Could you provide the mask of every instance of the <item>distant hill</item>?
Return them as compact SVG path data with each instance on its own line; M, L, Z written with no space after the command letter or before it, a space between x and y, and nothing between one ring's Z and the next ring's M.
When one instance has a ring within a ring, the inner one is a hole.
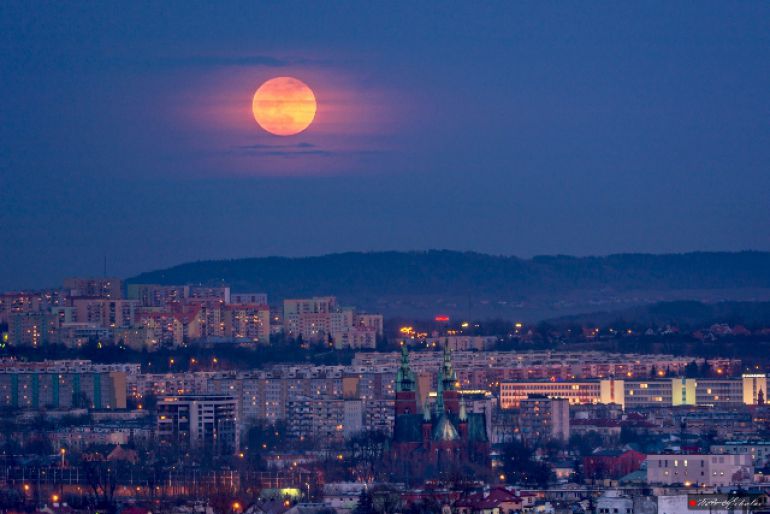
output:
M615 310L641 304L680 299L705 301L740 300L747 301L770 300L770 252L699 252L680 254L620 254L601 257L541 256L529 259L464 252L434 250L422 252L392 252L344 253L302 258L273 257L193 262L141 274L127 280L132 283L183 284L228 284L236 292L267 292L273 302L289 297L329 294L337 295L342 301L391 315L430 316L438 312L459 316L519 318L530 320L598 310Z
M609 327L614 325L620 327L638 325L645 327L661 327L669 324L687 330L707 327L715 323L726 323L730 325L742 325L753 328L770 326L770 302L742 302L726 301L707 304L695 301L671 301L638 306L611 312L596 312L579 314L548 320L553 326L565 326L572 325Z

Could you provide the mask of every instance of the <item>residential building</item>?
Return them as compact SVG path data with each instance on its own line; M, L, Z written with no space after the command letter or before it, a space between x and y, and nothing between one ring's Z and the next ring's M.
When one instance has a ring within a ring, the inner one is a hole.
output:
M617 379L611 378L595 380L569 381L509 381L500 383L500 408L516 408L521 400L530 395L543 395L549 397L566 398L571 404L614 403L628 409L633 409L658 406L696 406L737 407L745 404L756 405L763 402L767 379L765 375L752 374L734 378L687 378Z
M269 344L270 338L270 311L268 306L264 304L253 304L239 303L225 306L223 309L224 330L227 337L239 341L258 342L262 344Z
M663 455L647 455L647 481L651 484L661 484L666 485L681 484L685 485L696 484L710 486L719 486L738 485L751 482L753 475L753 467L751 455L747 454L726 455L722 454L663 454Z
M580 404L600 402L600 381L562 382L539 381L537 382L505 382L500 384L500 407L503 409L518 408L521 402L532 396L540 396L548 398L564 398L570 403Z
M519 403L519 420L520 436L525 443L531 444L553 440L565 442L569 440L570 432L569 400L563 398L551 398L543 396L531 395Z
M123 297L122 293L123 285L121 279L113 277L107 278L93 278L72 277L64 279L63 284L64 289L68 291L69 295L73 297L82 296L82 297L99 298L111 300L117 300Z
M210 452L214 455L232 455L239 451L239 436L237 402L233 397L222 395L173 395L161 397L158 402L157 407L156 434L161 442L201 451Z
M190 286L172 285L142 284L127 284L127 299L139 301L140 305L144 307L165 307L168 303L177 302L185 302L189 297Z
M124 365L95 365L87 361L48 361L40 363L9 363L0 367L0 406L22 409L68 409L72 408L107 409L126 409L127 380L129 376L138 373L138 366Z
M268 298L266 293L230 293L230 304L233 305L268 305Z
M623 494L617 490L606 490L596 501L596 514L634 514L634 501L630 496Z
M741 440L739 441L729 441L719 444L712 445L709 451L713 454L737 455L742 454L747 454L751 456L754 467L759 468L770 466L770 441L766 440L748 441L750 440Z
M640 469L647 456L644 454L632 449L609 449L599 448L590 455L583 458L583 472L586 477L591 479L600 478L608 478L617 479Z

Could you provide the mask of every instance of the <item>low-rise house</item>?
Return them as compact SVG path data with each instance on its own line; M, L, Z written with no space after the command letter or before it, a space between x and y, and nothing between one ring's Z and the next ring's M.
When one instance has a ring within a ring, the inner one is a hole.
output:
M594 478L610 478L617 479L639 469L648 456L633 449L616 450L599 449L592 454L583 458L583 469L585 477Z
M661 455L648 455L647 460L647 483L667 485L679 484L686 485L725 486L746 484L751 482L753 478L753 468L751 456L747 454L733 455L699 454L665 454Z
M523 500L513 492L503 487L495 487L488 491L472 494L455 502L455 509L458 514L509 514L523 511Z

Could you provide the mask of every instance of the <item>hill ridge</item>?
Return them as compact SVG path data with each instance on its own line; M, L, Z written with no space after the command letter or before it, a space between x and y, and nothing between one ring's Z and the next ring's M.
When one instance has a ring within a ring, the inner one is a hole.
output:
M735 291L759 290L761 299L770 299L770 252L751 251L729 252L694 252L670 254L631 253L581 257L565 255L542 255L523 260L519 257L447 250L426 250L422 251L346 252L307 257L260 257L195 261L144 273L128 279L128 283L180 284L184 283L227 284L236 292L266 292L275 302L287 297L329 294L336 295L346 302L384 311L408 312L407 303L416 308L415 300L430 312L433 306L454 312L469 311L471 300L480 305L538 302L543 307L571 298L570 302L601 302L606 298L622 298L620 307L669 299L720 300L724 299L751 300L751 293L736 295ZM565 313L575 310L569 305Z

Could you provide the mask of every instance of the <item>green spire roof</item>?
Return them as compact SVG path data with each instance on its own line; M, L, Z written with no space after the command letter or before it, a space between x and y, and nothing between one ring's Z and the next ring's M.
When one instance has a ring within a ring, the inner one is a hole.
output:
M443 354L443 363L439 379L444 382L443 386L444 390L453 390L456 388L457 376L452 364L451 350L449 348L448 344L445 344Z
M415 390L416 381L414 373L410 368L409 357L406 345L402 345L401 352L401 365L397 373L395 384L397 392L409 391L410 392Z
M443 380L439 375L437 382L437 395L435 407L436 411L436 416L438 417L444 414L445 410L443 392Z

